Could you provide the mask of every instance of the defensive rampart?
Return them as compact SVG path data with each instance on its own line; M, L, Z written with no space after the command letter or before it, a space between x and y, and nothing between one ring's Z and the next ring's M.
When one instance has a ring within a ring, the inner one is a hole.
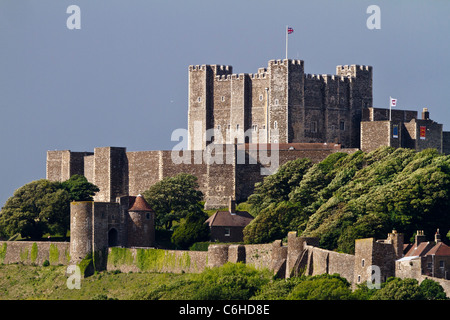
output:
M67 265L70 260L69 250L70 246L70 242L49 242L13 241L0 241L0 263L6 264L21 263L28 265L42 265L47 260L52 265L56 265L60 264Z

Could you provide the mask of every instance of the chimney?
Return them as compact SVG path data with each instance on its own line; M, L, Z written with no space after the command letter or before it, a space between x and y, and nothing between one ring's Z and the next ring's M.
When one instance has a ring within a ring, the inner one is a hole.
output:
M441 235L440 237L439 229L437 229L435 236L435 240L436 244L440 242L441 242Z
M417 230L417 232L415 238L415 247L418 247L419 244L426 241L426 236L425 238L424 231L422 230Z
M230 197L229 200L229 211L232 215L233 214L236 212L236 203L234 199L232 198L234 197Z
M387 237L388 242L392 244L393 245L396 256L396 259L399 259L403 257L403 251L404 239L404 235L401 233L397 233L397 231L396 230L392 230L392 232L388 234L388 239Z
M422 115L422 119L425 120L429 120L429 113L427 108L423 108Z

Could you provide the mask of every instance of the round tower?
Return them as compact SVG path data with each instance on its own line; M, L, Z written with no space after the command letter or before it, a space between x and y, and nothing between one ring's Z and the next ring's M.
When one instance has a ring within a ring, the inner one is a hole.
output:
M128 247L149 247L154 246L155 242L155 234L154 221L155 213L151 208L142 195L138 195L132 205L128 210L127 232L128 236Z
M70 255L72 263L80 261L86 257L86 255L92 253L92 221L93 201L83 201L81 202L72 202L70 205Z

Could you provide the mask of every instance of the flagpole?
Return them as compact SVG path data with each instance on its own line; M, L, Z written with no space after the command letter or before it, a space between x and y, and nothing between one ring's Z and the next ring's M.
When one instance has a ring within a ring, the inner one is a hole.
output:
M392 103L390 102L392 102L392 98L390 96L389 103L389 108L390 106L389 112L390 110L389 115L389 121L391 121L391 107Z
M288 59L288 26L286 26L286 31L285 29L286 37L286 59Z

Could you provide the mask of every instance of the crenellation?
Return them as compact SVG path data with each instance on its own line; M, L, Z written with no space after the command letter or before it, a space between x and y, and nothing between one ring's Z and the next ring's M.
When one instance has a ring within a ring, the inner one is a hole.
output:
M189 71L205 71L207 66L208 65L190 65L189 67Z

